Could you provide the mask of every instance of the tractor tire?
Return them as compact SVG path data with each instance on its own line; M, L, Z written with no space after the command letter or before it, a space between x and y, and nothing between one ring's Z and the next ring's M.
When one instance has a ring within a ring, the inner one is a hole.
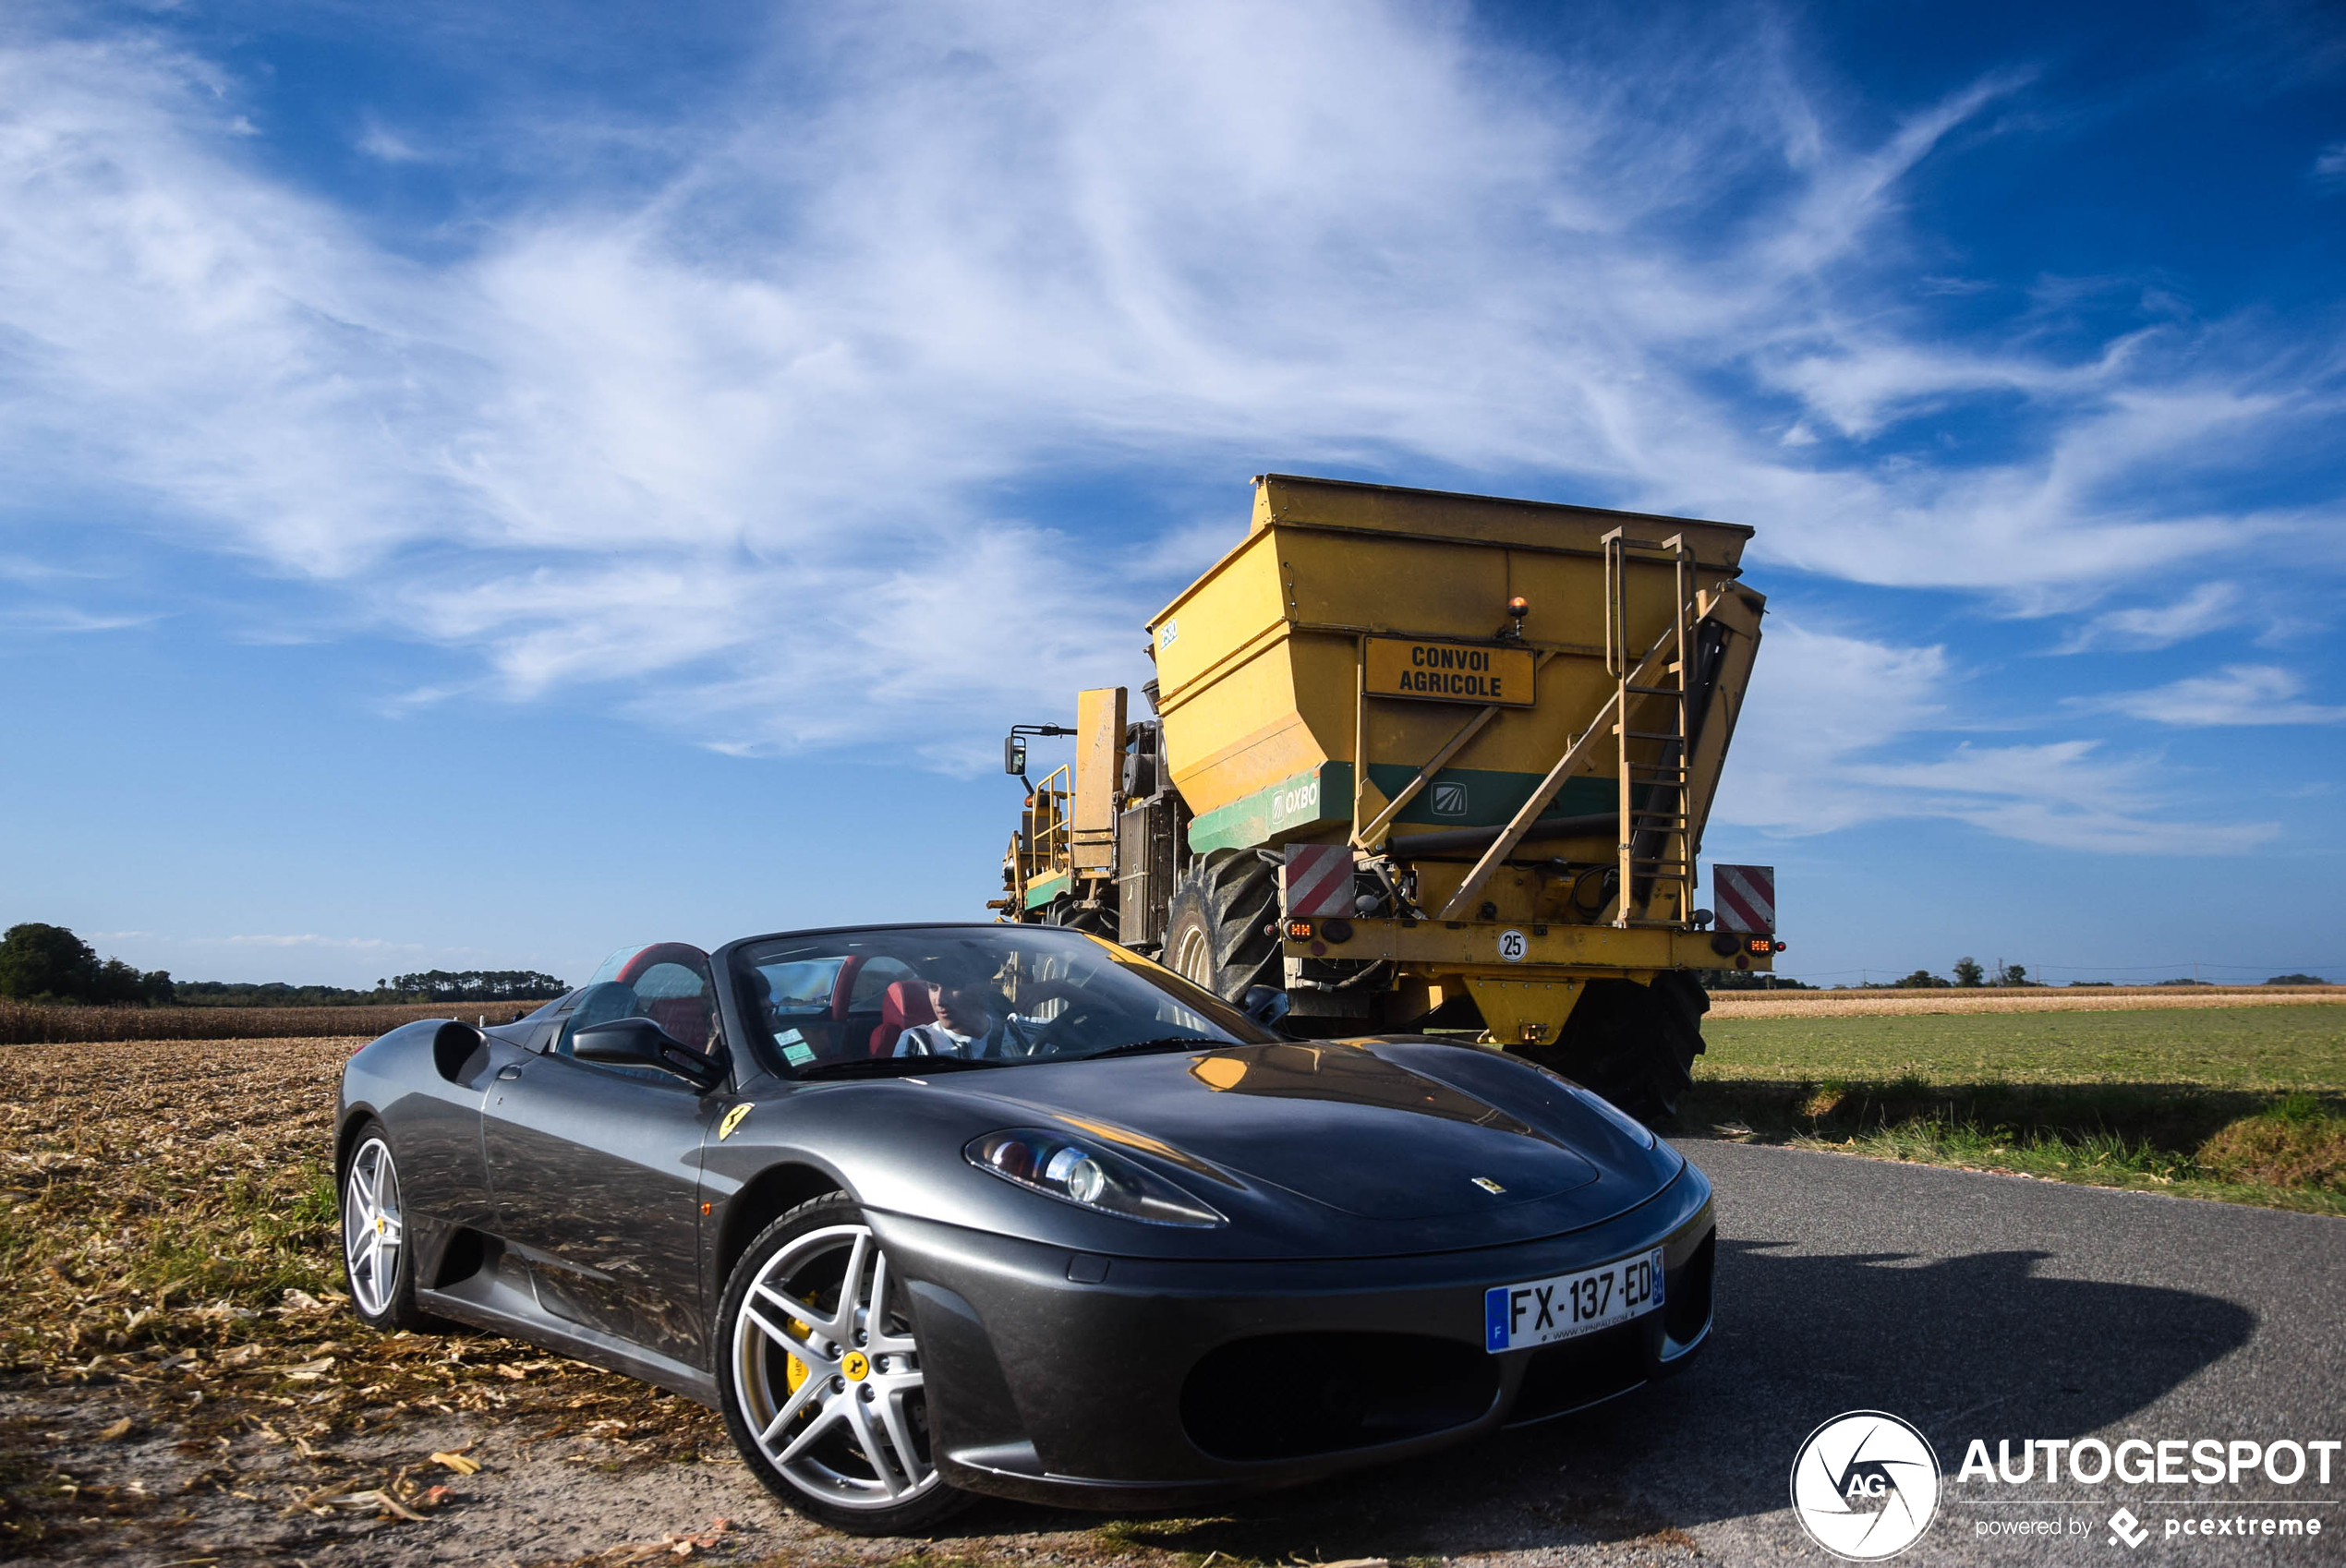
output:
M1116 941L1119 924L1117 912L1114 909L1097 906L1087 907L1070 897L1061 897L1051 901L1041 913L1041 923L1077 930L1110 942Z
M1699 1020L1708 1007L1707 993L1688 975L1665 971L1650 985L1625 980L1590 981L1554 1044L1519 1048L1528 1057L1590 1089L1649 1127L1663 1128L1674 1123L1680 1097L1692 1081L1692 1059L1703 1050Z
M1198 861L1179 882L1169 904L1162 961L1178 973L1233 1002L1240 1002L1248 989L1260 984L1284 988L1281 949L1275 932L1278 895L1274 868L1251 850L1220 850Z

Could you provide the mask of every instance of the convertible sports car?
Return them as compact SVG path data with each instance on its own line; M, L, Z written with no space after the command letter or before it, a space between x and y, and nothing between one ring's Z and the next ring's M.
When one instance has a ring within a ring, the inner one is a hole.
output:
M1172 1506L1404 1457L1606 1399L1685 1365L1710 1332L1714 1241L1710 1186L1671 1149L1598 1097L1518 1057L1431 1037L1295 1042L1276 1031L1272 992L1250 1013L1119 947L1072 931L1017 924L829 929L748 938L709 953L675 942L623 950L582 989L502 1028L427 1020L392 1031L354 1055L342 1080L337 1157L350 1295L370 1325L426 1329L451 1320L531 1341L719 1407L750 1469L789 1505L848 1531L891 1534L929 1526L976 1493L1110 1508Z

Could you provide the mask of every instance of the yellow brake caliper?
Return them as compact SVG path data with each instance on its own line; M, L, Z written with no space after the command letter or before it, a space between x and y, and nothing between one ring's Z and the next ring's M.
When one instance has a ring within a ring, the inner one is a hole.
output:
M787 1357L786 1377L788 1390L794 1394L810 1376L810 1369L793 1354ZM794 1319L788 1323L792 1333L803 1339L811 1335L811 1326Z

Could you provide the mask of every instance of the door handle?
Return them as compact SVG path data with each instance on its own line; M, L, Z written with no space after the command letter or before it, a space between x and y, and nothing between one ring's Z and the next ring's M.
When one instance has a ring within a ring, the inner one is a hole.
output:
M510 1081L517 1080L522 1074L522 1067L517 1065L507 1065L499 1070L496 1076L500 1080Z

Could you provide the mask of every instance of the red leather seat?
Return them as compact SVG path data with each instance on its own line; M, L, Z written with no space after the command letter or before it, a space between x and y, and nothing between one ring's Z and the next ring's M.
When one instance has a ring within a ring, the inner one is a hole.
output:
M892 1055L899 1038L905 1028L937 1021L926 985L918 982L894 982L888 986L883 997L880 1021L870 1038L870 1055L877 1057Z

